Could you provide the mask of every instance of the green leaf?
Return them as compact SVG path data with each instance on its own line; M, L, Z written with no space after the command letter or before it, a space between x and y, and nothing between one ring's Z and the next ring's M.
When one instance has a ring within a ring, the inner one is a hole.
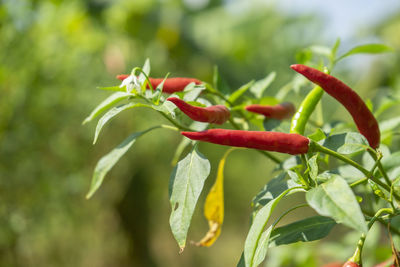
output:
M277 130L280 126L282 124L282 120L275 119L269 118L265 118L263 121L263 126L265 131L277 131Z
M270 226L264 233L264 229L274 209L280 200L285 196L295 189L295 192L303 190L301 188L293 187L295 188L290 188L281 193L279 196L270 201L263 207L259 210L254 218L253 222L251 226L245 242L244 250L245 266L248 267L256 267L262 262L265 257L267 251L268 245L268 240L272 229Z
M310 190L306 194L306 199L308 204L321 215L333 218L338 223L342 223L365 234L368 230L365 220L355 196L352 190L343 178L334 174L330 180Z
M309 138L314 141L317 142L318 142L326 138L326 136L324 132L319 128L315 131L315 132L309 135L308 134L308 138Z
M333 47L331 53L333 60L336 57L337 51L339 47L341 42L340 38L337 38Z
M244 257L244 253L242 253L239 261L237 265L237 267L246 267L245 264Z
M164 78L162 82L159 84L158 85L156 89L155 90L155 91L152 96L152 100L155 105L159 105L159 102L162 95L162 92L165 81L168 77L169 76L169 72Z
M142 68L140 69L148 76L149 76L151 67L150 66L150 60L147 58L145 61L145 62ZM138 80L140 84L144 84L144 83L146 79L145 75L141 72L139 75Z
M330 136L321 142L323 146L342 154L353 154L358 153L364 151L368 148L368 142L363 135L353 132L348 132L350 133L345 133L333 135Z
M259 99L267 88L274 80L276 76L276 74L275 72L271 72L268 76L263 79L256 82L249 88L250 92Z
M125 110L130 109L136 107L148 107L152 108L152 106L140 103L126 103L128 104L121 105L117 107L115 107L111 109L100 118L96 127L95 134L93 142L93 144L95 144L101 131L103 127L108 121L121 112Z
M110 108L115 104L120 101L129 97L131 95L125 92L116 92L110 96L102 102L92 111L90 115L86 118L85 119L82 124L89 122L95 118L106 110Z
M229 103L230 102L233 106L237 100L254 84L254 80L251 81L242 86L231 94L228 99Z
M224 77L221 77L217 66L214 67L213 85L214 89L218 90L219 91L223 94L228 94L232 91L231 90L225 79L222 78Z
M338 167L337 172L341 177L345 179L347 183L352 183L356 181L365 177L365 176L361 171L354 167L350 165L343 165Z
M316 216L308 218L283 226L276 228L272 231L269 242L269 247L290 244L298 242L308 242L318 240L323 238L327 236L331 230L336 224L335 221L330 218L321 216Z
M369 54L377 54L382 53L391 52L394 50L393 49L385 45L381 44L367 44L365 45L361 45L353 48L338 58L336 61L338 61L342 59L351 55L364 53Z
M184 92L183 100L187 102L194 101L196 100L201 93L203 91L206 89L204 85L197 85L193 82L186 86L183 92Z
M186 157L179 162L172 172L170 180L170 202L172 209L170 217L170 224L172 232L182 252L186 244L186 239L192 216L199 196L202 190L204 183L210 172L210 162L200 153L199 153L195 147Z
M252 205L256 208L261 205L261 206L265 206L269 202L274 199L276 198L285 191L290 188L297 186L300 184L296 184L293 180L288 180L285 172L283 172L278 175L269 181L262 189L254 198L252 202Z
M110 170L118 161L129 149L133 145L137 138L150 131L154 129L159 128L159 126L156 126L141 132L133 133L120 144L110 152L101 158L98 162L96 166L94 171L90 188L86 198L90 198L100 187L103 181L105 176Z
M195 142L187 138L183 137L181 141L177 147L171 163L173 167L174 166L177 164L180 157L183 152L188 145L192 142ZM195 131L202 131L206 129L208 125L208 123L205 123L194 121L190 126L189 128L194 130Z

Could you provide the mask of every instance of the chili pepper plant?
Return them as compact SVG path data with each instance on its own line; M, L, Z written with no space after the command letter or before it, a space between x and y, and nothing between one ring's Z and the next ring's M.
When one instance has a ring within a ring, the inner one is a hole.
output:
M204 205L204 215L209 224L209 230L196 246L211 246L221 234L224 217L224 174L225 162L230 153L240 153L245 149L252 149L275 165L275 169L265 185L249 204L253 210L249 217L249 228L242 255L238 255L238 266L259 266L264 260L269 248L299 242L307 242L324 239L336 225L340 224L359 235L359 241L354 244L354 248L342 262L347 262L345 266L362 266L364 242L373 224L381 224L388 237L400 236L400 230L392 222L400 213L400 152L394 142L399 140L394 131L400 124L399 117L380 120L400 99L395 96L378 97L372 101L361 96L346 83L333 76L337 63L350 56L361 53L375 54L392 51L386 45L372 44L357 46L340 56L336 55L341 42L337 41L332 48L309 48L313 55L303 53L292 66L293 78L273 95L267 95L276 75L273 71L262 80L252 81L231 92L222 91L219 73L215 72L214 82L210 83L193 78L170 77L158 78L150 77L150 63L148 59L143 66L134 68L130 74L122 74L117 77L123 83L110 87L100 87L113 93L96 107L83 123L89 122L99 117L93 143L97 141L102 128L114 117L124 111L135 112L135 107L145 107L161 115L163 121L153 127L132 133L114 149L100 159L95 168L87 198L91 197L100 187L108 172L141 136L158 129L175 132L182 139L172 156L175 167L171 170L169 194L171 209L169 224L180 250L184 250L192 217L204 184L210 173L210 161L200 151L204 142L225 146L227 151L220 160L214 184L207 195ZM335 108L351 113L352 121L324 121L323 97L335 102ZM285 225L278 224L282 218L297 209L308 208L315 210L316 216L306 217ZM293 194L305 195L304 203L285 210L279 210L279 202ZM399 267L398 253L392 241L387 241L393 252L389 263ZM289 103L286 98L290 93L305 97L296 103ZM279 215L278 219L271 220L273 211Z

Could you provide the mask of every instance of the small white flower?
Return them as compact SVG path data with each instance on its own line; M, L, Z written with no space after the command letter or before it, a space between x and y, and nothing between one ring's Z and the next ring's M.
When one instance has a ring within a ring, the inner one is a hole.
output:
M134 88L138 89L139 88L140 90L140 85L136 76L132 75L129 75L128 77L123 80L120 86L120 88L126 86L126 91L129 93L131 93Z

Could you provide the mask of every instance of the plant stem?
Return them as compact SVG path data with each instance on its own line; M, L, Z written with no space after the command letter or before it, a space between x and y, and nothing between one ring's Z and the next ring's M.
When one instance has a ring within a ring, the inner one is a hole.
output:
M395 234L400 236L400 230L391 226L391 225L381 218L376 218L376 220L380 222L382 224L386 226L389 226L391 232L395 233ZM365 210L362 210L362 212L368 216L373 217L374 217L374 214L371 213Z
M346 163L347 163L358 169L360 171L366 176L380 186L389 192L390 192L391 188L389 186L373 176L374 175L370 175L370 172L356 162L334 151L322 146L317 143L312 141L311 147L317 151L330 155L339 159ZM396 194L393 195L397 198L395 199L400 199L400 197ZM379 163L378 166L379 168Z
M360 171L366 176L369 176L369 171L367 170L356 162L334 151L322 146L317 143L313 141L311 141L310 147L312 147L317 151L330 155L338 159L342 160L342 161L351 165L356 168Z
M392 184L391 181L383 167L380 161L381 155L380 157L378 156L373 152L369 150L368 151L372 158L376 161L378 161L378 168L385 180L387 184L391 187Z

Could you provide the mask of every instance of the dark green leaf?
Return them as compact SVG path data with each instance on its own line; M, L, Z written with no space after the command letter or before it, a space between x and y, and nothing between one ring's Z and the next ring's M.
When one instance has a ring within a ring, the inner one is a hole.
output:
M254 80L253 80L242 86L231 94L228 99L229 103L230 102L233 106L237 100L254 84Z
M172 210L170 217L170 226L173 234L178 243L179 247L183 250L186 244L186 240L187 234L195 207L199 196L203 188L204 183L210 172L210 163L202 154L198 152L196 148L193 149L185 158L178 162L171 175L170 182L170 202Z
M306 194L306 199L308 204L321 215L333 218L338 223L342 223L365 234L368 230L365 220L355 196L352 190L343 178L337 175L333 175L331 179L324 183L310 190Z
M214 68L213 84L214 88L215 89L226 95L230 93L231 91L231 90L225 79L222 78L220 74L216 65Z
M327 236L331 230L336 224L334 220L330 218L321 216L316 216L308 218L283 226L276 228L272 231L269 242L269 247L289 244L297 242L308 242L318 240L323 238Z

